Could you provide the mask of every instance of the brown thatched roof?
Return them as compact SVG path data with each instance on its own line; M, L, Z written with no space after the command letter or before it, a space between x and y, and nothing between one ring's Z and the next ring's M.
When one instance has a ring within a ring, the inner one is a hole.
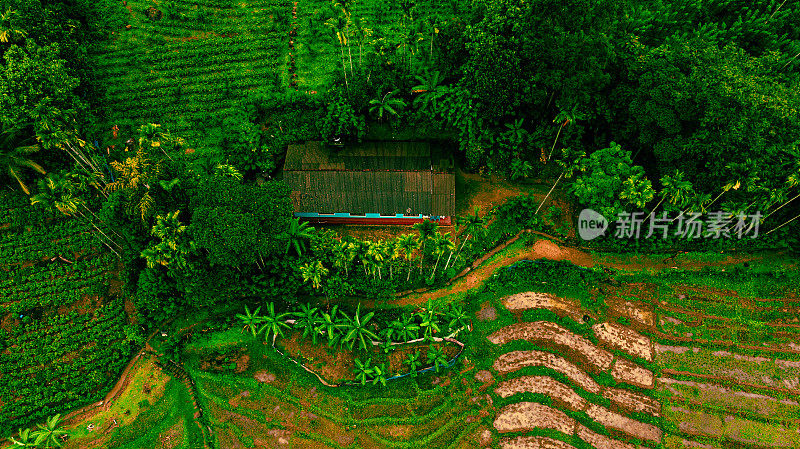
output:
M338 148L330 148L320 142L308 142L301 145L289 145L284 170L284 179L291 188L295 212L316 212L323 213L348 212L356 214L379 213L384 215L403 214L421 214L451 216L455 213L455 180L452 171L452 160L439 150L424 142L370 142Z

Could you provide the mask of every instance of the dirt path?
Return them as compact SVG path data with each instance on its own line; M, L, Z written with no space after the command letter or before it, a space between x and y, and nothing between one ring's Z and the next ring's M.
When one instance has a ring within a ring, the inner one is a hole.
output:
M462 273L446 287L431 292L414 292L399 298L392 303L401 306L423 304L429 299L436 299L449 295L470 290L480 285L499 268L524 260L547 259L557 261L566 260L578 266L587 267L599 266L622 270L641 270L645 269L660 270L673 268L680 269L694 269L706 266L724 266L759 260L762 256L746 255L729 256L726 260L713 262L691 261L683 261L672 258L660 260L641 256L624 261L615 261L610 257L600 254L592 254L586 251L544 239L536 241L533 246L513 249L496 258L492 259L520 236L520 235L500 246L475 263L473 268ZM487 259L491 262L484 263Z

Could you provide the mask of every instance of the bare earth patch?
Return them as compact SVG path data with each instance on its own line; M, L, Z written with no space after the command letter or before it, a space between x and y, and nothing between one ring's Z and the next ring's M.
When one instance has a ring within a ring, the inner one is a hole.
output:
M569 435L573 433L576 422L561 411L549 407L541 404L529 402L520 402L522 403L511 404L502 408L495 419L493 424L496 430L501 433L528 431L539 428L546 429L553 429Z
M576 434L582 440L588 443L593 447L597 449L636 449L635 445L628 444L597 433L579 424L577 425Z
M493 364L493 368L501 374L505 374L516 371L522 368L530 366L542 366L552 369L565 375L573 382L585 390L598 395L601 391L601 387L589 376L575 365L563 358L557 355L542 351L530 350L532 351L514 351L503 354L498 357Z
M511 341L520 339L529 341L549 343L571 351L577 356L583 358L593 368L600 371L610 368L614 358L612 354L596 346L589 340L573 333L555 323L544 321L518 323L507 326L491 334L488 338L493 344L504 344Z
M653 362L653 346L650 339L618 323L605 322L596 324L592 328L600 343L608 346L613 349L619 350L634 357L639 357L650 362Z
M661 403L652 398L633 391L610 387L605 387L602 396L610 400L613 405L631 412L644 413L656 416L661 416Z
M486 307L482 308L476 312L476 316L478 320L483 321L491 321L495 320L497 316L497 312L495 308L491 306Z
M505 438L500 441L500 448L503 449L575 449L574 446L568 444L561 441L546 437L538 436L533 437L527 437Z
M607 298L606 302L610 309L622 316L639 323L647 327L654 327L656 322L652 305L643 302L617 298Z
M529 292L518 293L507 297L502 300L504 306L511 311L515 311L533 309L545 309L550 310L561 316L567 316L578 322L582 321L584 315L588 315L594 318L594 314L590 313L582 308L580 302L574 299L558 297L549 293Z
M652 425L636 421L611 411L605 408L591 403L586 411L587 415L606 427L617 430L641 439L645 439L660 443L662 435L662 431L658 428Z
M549 377L545 376L523 376L501 382L494 392L503 398L509 397L515 394L530 393L548 395L557 403L563 404L567 408L574 411L582 411L587 405L587 401L576 393L568 386Z
M652 372L625 359L617 359L613 367L611 374L615 380L643 388L652 389L654 386L654 376Z
M277 377L275 376L276 375L265 370L260 370L254 374L255 379L263 383L270 383L275 381Z

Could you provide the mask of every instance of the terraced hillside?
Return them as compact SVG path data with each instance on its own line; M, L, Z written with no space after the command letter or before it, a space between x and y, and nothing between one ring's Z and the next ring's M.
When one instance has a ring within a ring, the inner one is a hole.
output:
M0 212L0 337L0 434L7 435L14 429L39 421L44 417L80 406L100 398L115 380L128 360L130 347L126 330L127 319L116 276L117 260L112 254L102 251L87 225L72 220L54 217L35 209L22 207L25 199L3 195L3 207Z
M593 312L583 308L579 301L545 293L526 292L504 297L502 307L516 315L517 322L498 329L487 337L490 342L502 348L492 367L498 382L494 390L499 408L492 424L502 448L561 447L633 448L639 446L656 447L663 441L660 427L661 403L653 396L654 376L652 369L653 347L648 338L622 325L600 320L589 328L585 323L596 320ZM537 315L548 319L531 320Z

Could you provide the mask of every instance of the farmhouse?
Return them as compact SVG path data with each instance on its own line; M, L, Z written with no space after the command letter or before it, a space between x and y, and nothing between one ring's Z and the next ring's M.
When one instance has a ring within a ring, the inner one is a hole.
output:
M367 142L340 147L329 146L317 140L289 146L283 171L284 180L290 187L295 216L317 223L398 224L409 224L429 219L448 226L455 211L455 182L452 157L434 145L424 142Z

